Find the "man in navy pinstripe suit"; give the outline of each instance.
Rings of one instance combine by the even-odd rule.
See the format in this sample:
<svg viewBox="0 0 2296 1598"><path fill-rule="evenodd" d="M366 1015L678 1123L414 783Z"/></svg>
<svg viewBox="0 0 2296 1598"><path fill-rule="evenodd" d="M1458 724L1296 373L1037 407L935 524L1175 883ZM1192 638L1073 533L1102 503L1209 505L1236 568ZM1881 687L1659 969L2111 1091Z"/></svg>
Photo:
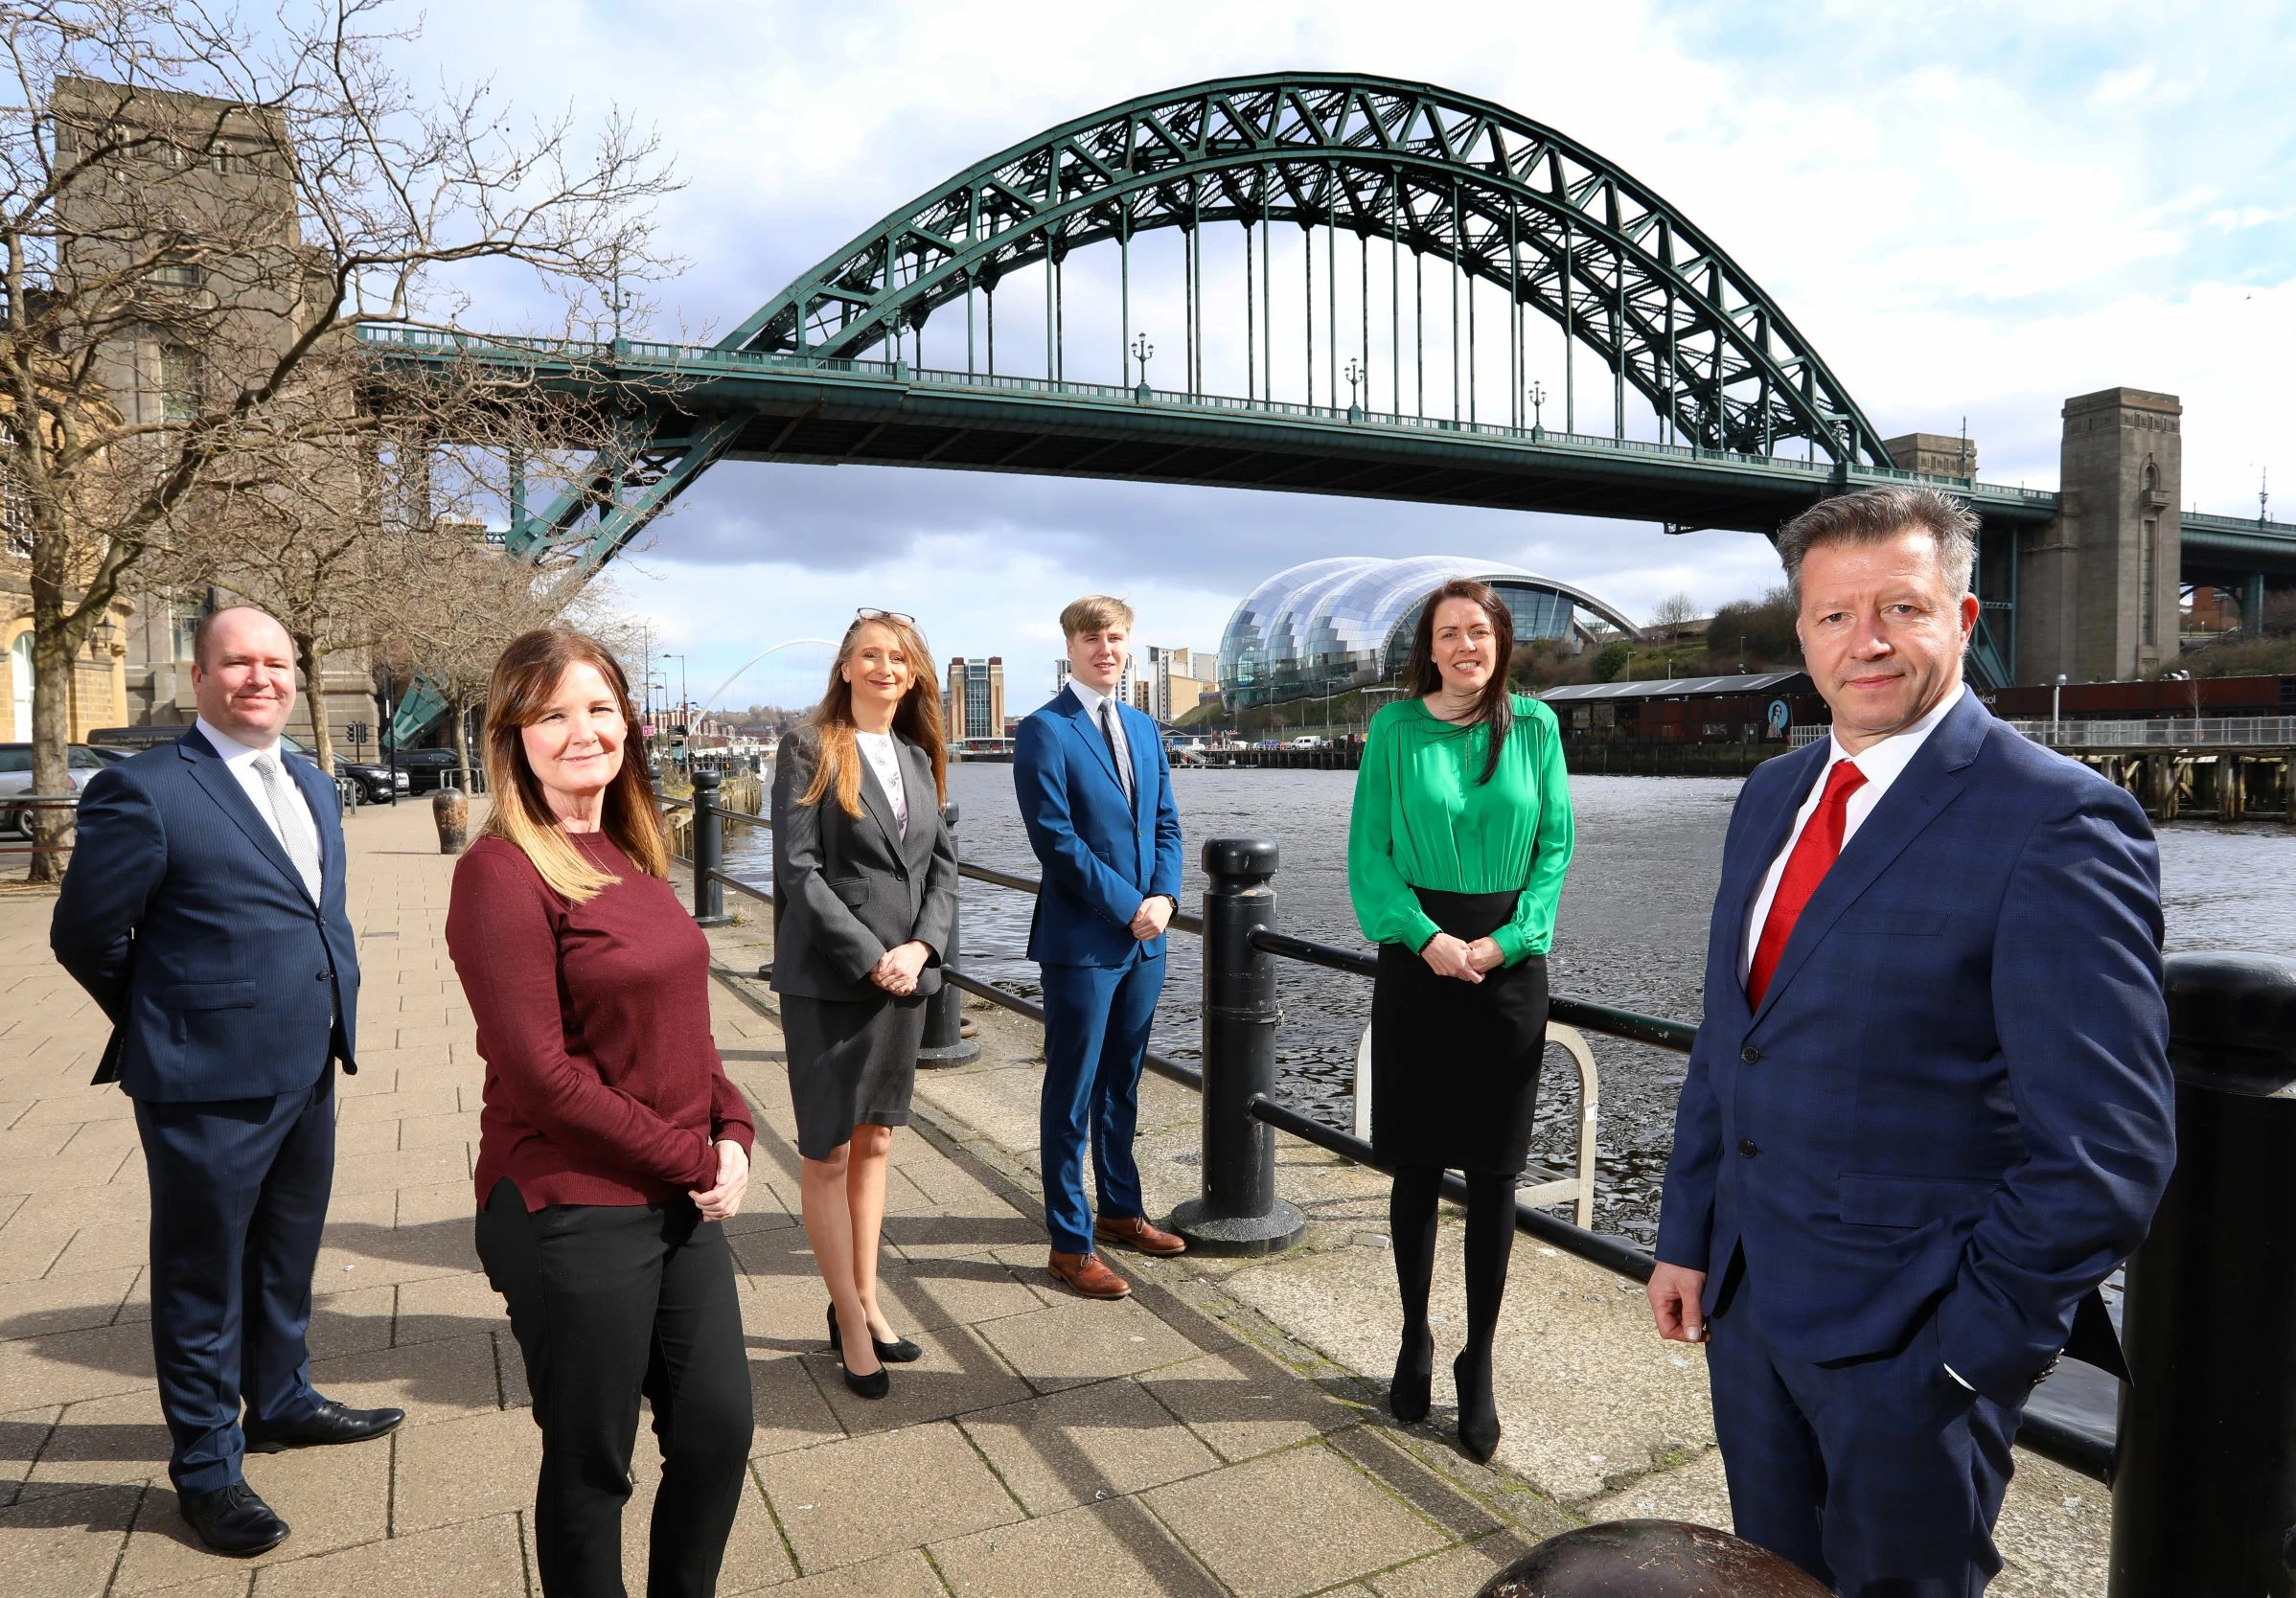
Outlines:
<svg viewBox="0 0 2296 1598"><path fill-rule="evenodd" d="M2026 1398L2063 1350L2119 1371L2121 1352L2094 1290L2144 1237L2175 1158L2156 853L2147 820L2128 793L2000 723L1962 682L1962 657L1980 611L1970 586L1976 519L1940 492L1894 486L1836 496L1789 522L1779 537L1810 673L1834 714L1829 739L1756 768L1733 812L1710 941L1705 1011L1679 1107L1649 1291L1662 1335L1707 1343L1716 1425L1738 1534L1790 1558L1849 1598L1976 1598L2001 1564L1992 1541Z"/></svg>
<svg viewBox="0 0 2296 1598"><path fill-rule="evenodd" d="M243 1452L364 1440L389 1431L404 1418L400 1409L354 1410L322 1399L310 1385L307 1343L313 1270L332 1184L334 1143L333 1062L353 1071L359 972L344 895L345 849L332 784L310 762L285 754L278 741L295 702L293 651L284 628L262 610L235 606L203 619L195 638L193 675L200 717L183 738L96 775L80 796L76 847L51 927L54 953L115 1023L95 1082L118 1082L134 1102L149 1179L151 1326L162 1407L173 1440L170 1470L186 1520L218 1552L248 1556L277 1545L289 1530L241 1477Z"/></svg>

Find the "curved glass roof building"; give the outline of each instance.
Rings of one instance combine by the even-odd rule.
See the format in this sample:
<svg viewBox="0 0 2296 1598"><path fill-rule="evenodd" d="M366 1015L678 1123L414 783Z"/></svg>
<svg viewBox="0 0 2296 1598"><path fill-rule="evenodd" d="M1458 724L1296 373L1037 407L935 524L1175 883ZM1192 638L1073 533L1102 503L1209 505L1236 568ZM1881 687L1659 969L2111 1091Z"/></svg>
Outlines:
<svg viewBox="0 0 2296 1598"><path fill-rule="evenodd" d="M1576 612L1583 609L1630 634L1640 630L1620 611L1575 586L1504 563L1446 556L1395 558L1343 557L1308 561L1267 579L1239 605L1226 627L1219 648L1219 683L1230 708L1321 694L1383 680L1401 670L1425 596L1445 582L1464 578L1485 582L1501 592L1513 615L1516 644L1585 633Z"/></svg>

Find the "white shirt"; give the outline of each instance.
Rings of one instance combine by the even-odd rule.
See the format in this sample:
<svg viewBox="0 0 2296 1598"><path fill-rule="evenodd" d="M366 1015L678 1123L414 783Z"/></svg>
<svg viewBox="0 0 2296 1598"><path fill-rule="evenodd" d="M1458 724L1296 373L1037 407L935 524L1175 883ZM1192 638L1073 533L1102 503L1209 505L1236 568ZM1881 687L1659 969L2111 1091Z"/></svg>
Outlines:
<svg viewBox="0 0 2296 1598"><path fill-rule="evenodd" d="M286 842L262 776L254 768L255 760L268 754L278 765L294 802L300 809L314 845L322 835L303 791L287 765L287 760L276 740L264 747L250 746L221 732L202 717L195 719L195 726L221 757L228 770L245 792L255 810L285 849Z"/></svg>
<svg viewBox="0 0 2296 1598"><path fill-rule="evenodd" d="M1744 988L1762 929L1796 842L1821 802L1833 763L1848 758L1867 779L1846 801L1843 849L1940 722L1962 699L1959 694L1950 696L1917 721L1851 757L1829 732L1830 759L1803 802L1753 902L1740 940L1737 964L1738 984Z"/></svg>
<svg viewBox="0 0 2296 1598"><path fill-rule="evenodd" d="M1135 781L1128 741L1120 712L1103 719L1102 705L1110 701L1110 696L1095 690L1072 674L1067 685L1081 702L1096 732L1104 726L1113 726L1117 760L1121 768L1119 780L1127 792L1131 791Z"/></svg>
<svg viewBox="0 0 2296 1598"><path fill-rule="evenodd" d="M908 810L903 779L901 752L891 733L872 733L857 730L856 739L892 807L901 834L905 839L908 819Z"/></svg>

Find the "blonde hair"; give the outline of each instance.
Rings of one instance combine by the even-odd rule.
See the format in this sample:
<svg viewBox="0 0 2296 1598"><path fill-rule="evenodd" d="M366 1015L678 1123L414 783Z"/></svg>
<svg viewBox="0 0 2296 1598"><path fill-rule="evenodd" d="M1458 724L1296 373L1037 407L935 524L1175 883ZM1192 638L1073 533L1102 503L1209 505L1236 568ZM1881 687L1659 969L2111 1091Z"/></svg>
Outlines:
<svg viewBox="0 0 2296 1598"><path fill-rule="evenodd" d="M913 680L894 712L893 729L925 749L930 758L938 805L947 806L946 753L941 695L925 638L912 625L883 615L858 619L849 627L832 667L828 688L807 723L815 733L819 758L811 782L798 803L813 806L833 790L839 808L849 816L860 817L862 763L859 755L852 689L842 673L857 652L863 628L877 627L890 633L909 663Z"/></svg>
<svg viewBox="0 0 2296 1598"><path fill-rule="evenodd" d="M660 879L668 876L669 856L644 758L642 727L633 713L625 673L609 651L594 639L569 628L547 627L515 638L498 659L492 674L486 711L485 766L494 805L481 832L519 847L552 891L574 904L586 902L620 879L595 867L579 852L558 821L525 755L522 731L542 718L569 670L583 663L596 668L612 694L626 729L621 766L603 798L601 828L641 872Z"/></svg>
<svg viewBox="0 0 2296 1598"><path fill-rule="evenodd" d="M1065 607L1059 618L1065 639L1071 640L1084 633L1103 630L1113 626L1120 625L1128 630L1134 626L1135 616L1132 607L1122 600L1112 596L1094 594L1077 599Z"/></svg>

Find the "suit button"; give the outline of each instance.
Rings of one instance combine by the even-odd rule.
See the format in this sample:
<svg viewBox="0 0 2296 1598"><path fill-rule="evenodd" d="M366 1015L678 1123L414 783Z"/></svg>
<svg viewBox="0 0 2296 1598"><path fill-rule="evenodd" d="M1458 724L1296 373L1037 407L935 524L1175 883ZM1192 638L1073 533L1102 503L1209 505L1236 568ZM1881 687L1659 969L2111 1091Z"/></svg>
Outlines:
<svg viewBox="0 0 2296 1598"><path fill-rule="evenodd" d="M316 973L316 979L320 982L325 982L329 980L330 976L330 972L326 970L322 970Z"/></svg>
<svg viewBox="0 0 2296 1598"><path fill-rule="evenodd" d="M1741 1139L1737 1145L1738 1153L1745 1157L1752 1158L1758 1154L1759 1151L1756 1144L1751 1139Z"/></svg>
<svg viewBox="0 0 2296 1598"><path fill-rule="evenodd" d="M906 882L908 879L908 875L905 869L897 869L894 874L897 880Z"/></svg>
<svg viewBox="0 0 2296 1598"><path fill-rule="evenodd" d="M1742 1047L1738 1055L1742 1062L1749 1064L1758 1063L1763 1057L1761 1051L1750 1044Z"/></svg>

